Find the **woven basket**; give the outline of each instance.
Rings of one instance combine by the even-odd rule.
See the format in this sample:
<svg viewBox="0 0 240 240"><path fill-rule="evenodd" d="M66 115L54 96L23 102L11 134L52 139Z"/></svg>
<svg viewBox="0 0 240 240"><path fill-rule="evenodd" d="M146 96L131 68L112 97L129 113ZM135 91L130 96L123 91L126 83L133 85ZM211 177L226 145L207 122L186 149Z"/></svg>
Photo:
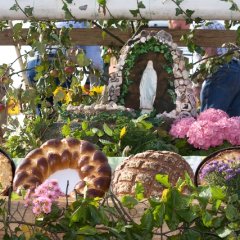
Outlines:
<svg viewBox="0 0 240 240"><path fill-rule="evenodd" d="M222 149L211 154L206 157L199 165L197 169L194 177L194 181L196 185L196 186L203 185L206 183L202 180L200 180L201 171L202 171L204 167L213 161L217 161L215 160L221 161L225 161L228 159L232 159L238 158L240 161L240 147L232 147L228 148Z"/></svg>

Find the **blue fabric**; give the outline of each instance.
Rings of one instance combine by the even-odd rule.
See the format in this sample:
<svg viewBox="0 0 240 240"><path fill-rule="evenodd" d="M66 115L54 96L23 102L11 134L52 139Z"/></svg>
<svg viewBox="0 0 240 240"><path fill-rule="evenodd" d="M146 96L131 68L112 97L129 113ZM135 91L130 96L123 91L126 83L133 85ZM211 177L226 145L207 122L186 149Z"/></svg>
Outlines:
<svg viewBox="0 0 240 240"><path fill-rule="evenodd" d="M240 116L240 60L234 59L227 64L220 66L217 71L206 79L203 85L200 98L201 98L201 112L209 108L221 109L229 114L229 116Z"/></svg>

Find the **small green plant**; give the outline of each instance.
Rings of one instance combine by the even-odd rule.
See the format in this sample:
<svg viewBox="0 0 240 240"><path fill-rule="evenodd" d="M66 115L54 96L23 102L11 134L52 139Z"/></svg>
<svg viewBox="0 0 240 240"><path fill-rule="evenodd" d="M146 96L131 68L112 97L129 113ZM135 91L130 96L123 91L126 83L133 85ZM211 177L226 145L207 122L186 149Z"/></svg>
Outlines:
<svg viewBox="0 0 240 240"><path fill-rule="evenodd" d="M163 192L159 193L159 197L151 197L148 199L144 199L144 190L141 183L137 183L135 196L123 196L121 200L109 192L104 199L97 198L93 199L79 198L68 205L63 206L53 205L50 213L44 213L33 222L26 221L24 216L19 212L21 218L17 222L15 218L16 211L11 211L11 202L7 204L6 200L0 199L0 228L4 234L4 239L11 240L41 239L45 240L54 239L71 239L75 240L79 239L120 240L150 240L154 238L173 240L177 239L181 240L196 239L203 240L232 239L239 240L240 213L240 202L237 194L233 194L227 195L221 187L215 186L206 186L196 187L192 182L189 176L186 174L185 179L179 179L175 186L171 185L167 175L158 174L155 178L158 183L165 186ZM137 219L131 213L135 214L140 209L142 210ZM17 223L17 227L13 225Z"/></svg>
<svg viewBox="0 0 240 240"><path fill-rule="evenodd" d="M66 137L71 136L79 139L83 139L88 140L94 143L108 156L127 156L131 154L134 154L148 150L168 150L177 151L177 149L172 145L166 142L156 129L162 123L158 122L156 127L150 120L154 121L153 119L149 119L149 115L144 115L139 117L135 119L132 116L120 114L112 115L105 113L100 116L96 116L91 118L91 122L89 119L85 119L79 124L74 123L70 120L63 126L62 131L63 136ZM99 122L99 118L102 118L101 122Z"/></svg>

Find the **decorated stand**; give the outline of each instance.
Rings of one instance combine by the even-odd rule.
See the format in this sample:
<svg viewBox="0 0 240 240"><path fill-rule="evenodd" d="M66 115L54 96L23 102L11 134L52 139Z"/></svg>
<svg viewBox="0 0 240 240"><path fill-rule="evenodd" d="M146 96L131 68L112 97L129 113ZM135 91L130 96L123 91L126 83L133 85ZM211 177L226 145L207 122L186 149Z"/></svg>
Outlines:
<svg viewBox="0 0 240 240"><path fill-rule="evenodd" d="M173 42L170 34L162 30L158 32L144 30L137 35L129 40L126 45L122 48L120 57L116 66L116 71L111 74L107 88L104 89L101 100L89 106L80 105L78 106L68 106L69 111L88 114L95 114L99 112L128 111L141 110L141 113L151 113L154 109L158 112L158 117L165 116L172 118L180 118L190 116L196 116L196 103L192 86L192 82L189 78L189 73L186 68L185 63L186 60L182 54L176 43Z"/></svg>
<svg viewBox="0 0 240 240"><path fill-rule="evenodd" d="M128 108L141 109L140 100L141 91L140 86L143 79L144 71L149 61L153 61L153 69L156 73L157 77L156 89L151 92L154 97L153 105L151 110L155 109L160 115L163 114L174 118L188 116L196 116L196 104L191 82L189 78L189 74L185 66L185 60L180 50L178 49L177 44L173 43L172 38L170 34L162 30L158 32L151 32L144 30L136 36L129 40L127 44L123 47L116 69L109 81L108 90L108 100L125 106ZM146 83L144 91L147 91L147 88L152 88L150 76L148 80L148 86Z"/></svg>

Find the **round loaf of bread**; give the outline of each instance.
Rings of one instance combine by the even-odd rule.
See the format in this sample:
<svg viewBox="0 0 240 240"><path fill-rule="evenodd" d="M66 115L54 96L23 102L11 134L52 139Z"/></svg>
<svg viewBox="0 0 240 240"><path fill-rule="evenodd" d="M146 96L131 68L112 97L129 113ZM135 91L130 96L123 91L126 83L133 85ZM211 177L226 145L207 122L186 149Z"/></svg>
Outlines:
<svg viewBox="0 0 240 240"><path fill-rule="evenodd" d="M2 150L0 150L0 167L1 165L0 174L0 195L4 196L8 195L8 191L12 184L14 176L15 169L15 165L12 159Z"/></svg>
<svg viewBox="0 0 240 240"><path fill-rule="evenodd" d="M178 180L180 176L184 180L185 170L193 180L194 175L192 170L188 163L179 155L173 152L163 151L156 151L150 150L145 152L134 155L127 158L118 166L114 172L113 177L112 183L111 187L113 192L118 196L129 195L135 195L135 186L137 182L142 183L144 188L144 197L156 196L160 196L165 187L156 181L155 178L156 174L167 174L169 177L169 181L174 185Z"/></svg>
<svg viewBox="0 0 240 240"><path fill-rule="evenodd" d="M81 180L75 187L76 192L80 194L84 194L84 191L87 187L86 196L91 197L102 197L109 188L111 179L111 169L108 163L107 157L99 150L97 150L93 144L87 141L79 140L73 138L61 139L63 140L53 139L45 142L41 147L30 152L18 167L17 167L13 183L14 190L18 191L19 193L21 188L34 190L37 186L41 184L51 175L57 171L69 168L77 171Z"/></svg>

